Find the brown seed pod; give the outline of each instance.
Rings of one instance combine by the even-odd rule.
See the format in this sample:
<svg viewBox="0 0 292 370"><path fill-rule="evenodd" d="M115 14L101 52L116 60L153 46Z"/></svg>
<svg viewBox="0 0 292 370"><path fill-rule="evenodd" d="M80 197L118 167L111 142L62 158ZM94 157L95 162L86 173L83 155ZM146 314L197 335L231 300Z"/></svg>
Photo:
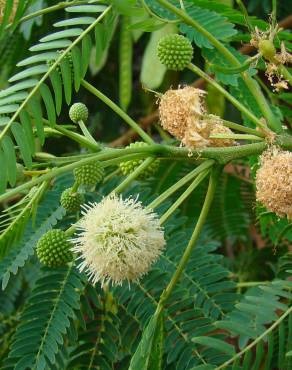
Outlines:
<svg viewBox="0 0 292 370"><path fill-rule="evenodd" d="M275 212L278 216L283 217L287 216L288 219L292 219L292 153L287 151L283 151L273 148L263 153L260 159L261 165L256 174L256 198L261 203L269 210Z"/></svg>
<svg viewBox="0 0 292 370"><path fill-rule="evenodd" d="M168 90L161 98L159 106L159 114L162 127L177 138L181 140L183 139L187 126L194 124L198 121L201 115L205 113L205 110L203 106L203 97L205 93L204 91L188 86L175 90Z"/></svg>

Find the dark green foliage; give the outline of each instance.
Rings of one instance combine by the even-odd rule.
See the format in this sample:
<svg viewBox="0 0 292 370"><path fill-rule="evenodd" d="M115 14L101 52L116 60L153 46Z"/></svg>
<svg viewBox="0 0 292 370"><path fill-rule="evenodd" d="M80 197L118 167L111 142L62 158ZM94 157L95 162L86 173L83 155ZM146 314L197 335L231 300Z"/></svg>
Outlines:
<svg viewBox="0 0 292 370"><path fill-rule="evenodd" d="M21 323L14 334L10 352L5 367L7 369L16 367L21 369L28 368L43 368L55 363L59 347L64 345L65 336L75 316L75 310L79 310L79 301L83 286L79 275L71 264L69 267L65 268L43 270L43 273L36 283L31 295L21 316Z"/></svg>

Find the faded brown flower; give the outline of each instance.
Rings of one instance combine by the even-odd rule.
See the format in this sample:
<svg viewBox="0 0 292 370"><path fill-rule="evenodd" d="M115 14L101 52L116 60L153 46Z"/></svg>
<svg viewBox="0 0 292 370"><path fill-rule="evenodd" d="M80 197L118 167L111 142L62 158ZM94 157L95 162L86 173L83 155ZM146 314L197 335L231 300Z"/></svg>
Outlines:
<svg viewBox="0 0 292 370"><path fill-rule="evenodd" d="M269 210L275 212L278 216L283 217L287 216L288 219L292 219L292 153L287 151L283 151L273 148L263 153L260 159L261 165L256 174L256 194L257 200L265 206Z"/></svg>

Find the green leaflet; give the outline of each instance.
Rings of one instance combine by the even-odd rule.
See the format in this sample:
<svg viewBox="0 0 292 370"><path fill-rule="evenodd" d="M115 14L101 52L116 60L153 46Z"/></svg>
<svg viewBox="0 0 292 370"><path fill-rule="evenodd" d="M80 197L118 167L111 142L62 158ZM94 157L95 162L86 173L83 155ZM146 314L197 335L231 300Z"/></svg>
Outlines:
<svg viewBox="0 0 292 370"><path fill-rule="evenodd" d="M218 39L224 41L236 34L238 32L234 29L234 25L228 21L225 17L215 12L192 5L185 3L185 8L187 13L203 27ZM206 48L213 49L213 47L207 39L197 31L187 25L180 23L179 29L183 33L200 48L204 47ZM151 9L155 12L160 16L167 19L176 19L169 11L167 11L153 0L146 0L147 4L151 7ZM175 1L171 1L174 5L178 6L178 3Z"/></svg>
<svg viewBox="0 0 292 370"><path fill-rule="evenodd" d="M238 79L240 76L239 74L240 70L238 71L235 70L231 73L227 71L230 67L229 63L214 49L203 48L202 53L207 62L211 72L215 73L216 79L224 84L234 86L238 86ZM240 61L242 65L241 68L247 68L243 66L247 63L248 73L253 76L256 72L256 70L250 67L247 62L248 58L237 51L237 50L230 46L226 46L231 53ZM227 73L224 72L226 67Z"/></svg>
<svg viewBox="0 0 292 370"><path fill-rule="evenodd" d="M143 56L141 72L140 77L141 83L147 88L151 89L155 89L159 87L162 82L167 69L159 60L157 54L157 45L159 40L165 35L171 33L175 33L176 29L174 25L170 24L165 26L161 29L151 33L148 43ZM155 71L155 73L152 72Z"/></svg>
<svg viewBox="0 0 292 370"><path fill-rule="evenodd" d="M96 25L102 18L88 17L80 16L71 21L66 20L58 22L54 25L58 30L40 39L39 43L28 49L36 54L26 58L18 63L18 67L25 67L8 80L13 84L0 92L0 115L4 114L9 116L0 118L1 127L8 126L7 134L11 130L25 165L29 169L32 165L32 157L35 153L34 140L36 136L43 146L45 138L43 124L42 102L46 109L49 124L53 127L56 123L56 115L60 114L62 106L62 91L64 91L65 99L67 104L71 104L72 88L73 81L77 92L80 85L80 80L86 75L90 59L92 45L88 30L95 21ZM5 135L1 135L0 144L1 152L7 156L9 150L10 156L10 161L1 160L3 166L0 175L0 192L5 191L8 180L11 185L15 182L16 152L12 153L12 146L5 141L3 148L2 140ZM66 11L76 13L94 13L108 12L106 6L85 5L67 8ZM72 66L66 57L70 54L68 49L78 37L82 52L75 46L72 51ZM19 2L16 17L18 21L28 3ZM55 68L49 67L45 62L61 57L63 58ZM3 26L10 15L12 2L8 1L4 17ZM50 77L53 91L41 79L45 74ZM57 77L56 70L61 70L61 75ZM34 94L28 93L34 88ZM16 122L18 116L21 123ZM32 122L36 129L33 130ZM9 172L9 177L5 176ZM14 160L14 166L11 165ZM62 53L58 53L61 49Z"/></svg>
<svg viewBox="0 0 292 370"><path fill-rule="evenodd" d="M197 344L213 348L218 350L231 356L235 354L235 351L233 346L223 341L213 337L205 336L201 336L203 337L196 337L192 338L192 341Z"/></svg>
<svg viewBox="0 0 292 370"><path fill-rule="evenodd" d="M143 332L141 340L137 349L131 360L129 370L161 370L161 364L163 349L162 343L163 343L163 314L154 314L151 318L149 322Z"/></svg>
<svg viewBox="0 0 292 370"><path fill-rule="evenodd" d="M37 281L24 311L21 316L22 325L17 328L13 340L7 363L12 364L17 368L22 369L28 367L32 369L42 369L55 363L59 347L63 345L64 341L63 337L66 335L75 316L75 310L79 310L79 301L83 286L80 276L76 271L72 264L67 267L56 269L42 269L42 273L40 277Z"/></svg>
<svg viewBox="0 0 292 370"><path fill-rule="evenodd" d="M22 236L22 239L12 248L7 251L8 243L6 239L1 239L1 257L5 256L0 263L0 275L2 282L2 287L4 290L10 278L11 274L17 274L18 268L23 266L31 255L33 255L35 246L40 237L47 231L51 229L65 214L65 212L63 208L59 206L60 191L53 191L48 193L45 199L39 207L37 213L36 222L34 226L31 220L26 227ZM19 233L27 221L27 217L19 219L12 232Z"/></svg>

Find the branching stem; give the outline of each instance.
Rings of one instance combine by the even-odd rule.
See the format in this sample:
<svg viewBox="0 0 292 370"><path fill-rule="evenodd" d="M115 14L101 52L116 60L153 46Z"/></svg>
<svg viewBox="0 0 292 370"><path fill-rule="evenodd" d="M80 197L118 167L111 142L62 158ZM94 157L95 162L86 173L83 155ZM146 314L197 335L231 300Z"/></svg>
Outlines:
<svg viewBox="0 0 292 370"><path fill-rule="evenodd" d="M135 121L116 104L110 99L97 89L85 80L81 80L81 85L94 95L99 99L101 100L107 105L123 119L133 130L137 132L144 141L149 144L153 144L154 141L152 139Z"/></svg>
<svg viewBox="0 0 292 370"><path fill-rule="evenodd" d="M196 243L199 237L206 219L214 197L217 181L220 172L219 168L214 168L211 174L208 188L204 203L199 217L189 242L173 276L172 277L168 285L161 295L159 303L156 312L158 314L162 311L167 300L171 294L176 284L180 278L183 272L196 245Z"/></svg>

